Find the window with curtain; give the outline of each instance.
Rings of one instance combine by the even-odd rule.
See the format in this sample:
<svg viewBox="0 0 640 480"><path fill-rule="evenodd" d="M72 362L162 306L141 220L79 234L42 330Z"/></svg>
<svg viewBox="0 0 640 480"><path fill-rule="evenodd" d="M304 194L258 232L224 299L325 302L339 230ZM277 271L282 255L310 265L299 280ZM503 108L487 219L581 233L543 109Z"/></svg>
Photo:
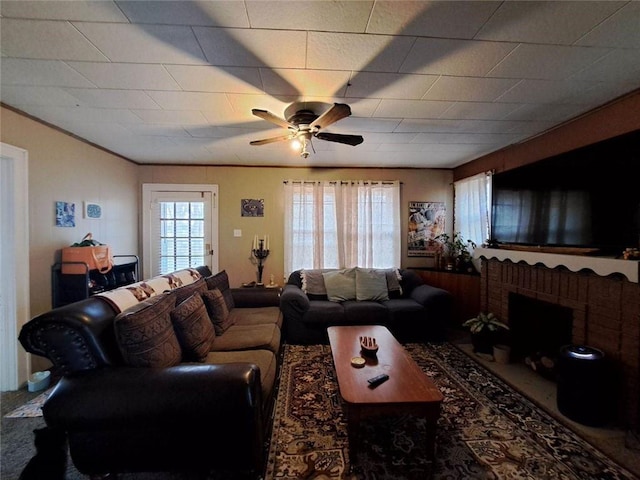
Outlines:
<svg viewBox="0 0 640 480"><path fill-rule="evenodd" d="M490 238L491 181L491 172L483 173L458 181L454 183L455 206L454 207L454 231L459 232L464 240L471 240L478 245L480 245Z"/></svg>
<svg viewBox="0 0 640 480"><path fill-rule="evenodd" d="M401 254L400 197L400 183L363 181L351 182L318 182L288 181L284 183L285 213L285 271L286 275L297 269L362 267L377 268L399 267Z"/></svg>

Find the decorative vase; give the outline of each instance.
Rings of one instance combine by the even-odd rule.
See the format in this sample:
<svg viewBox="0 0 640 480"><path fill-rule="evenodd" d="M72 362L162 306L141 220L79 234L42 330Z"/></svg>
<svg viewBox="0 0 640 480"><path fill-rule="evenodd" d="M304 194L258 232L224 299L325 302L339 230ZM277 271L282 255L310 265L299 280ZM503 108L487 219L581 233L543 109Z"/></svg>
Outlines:
<svg viewBox="0 0 640 480"><path fill-rule="evenodd" d="M471 339L473 347L473 351L476 353L483 353L491 355L493 354L493 346L495 343L496 337L494 333L488 330L483 330L480 332L471 334Z"/></svg>

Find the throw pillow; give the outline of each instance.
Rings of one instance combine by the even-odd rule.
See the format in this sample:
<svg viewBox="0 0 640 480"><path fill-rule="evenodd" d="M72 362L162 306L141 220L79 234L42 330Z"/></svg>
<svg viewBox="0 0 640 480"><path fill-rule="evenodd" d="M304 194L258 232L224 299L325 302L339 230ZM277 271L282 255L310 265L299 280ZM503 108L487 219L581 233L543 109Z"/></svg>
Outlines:
<svg viewBox="0 0 640 480"><path fill-rule="evenodd" d="M218 289L222 294L224 298L227 305L227 310L232 310L235 306L229 283L228 275L225 270L224 270L214 275L210 276L206 278L207 287L209 290Z"/></svg>
<svg viewBox="0 0 640 480"><path fill-rule="evenodd" d="M328 300L335 302L339 302L356 299L356 268L352 268L346 269L326 272L323 273L324 282L327 292Z"/></svg>
<svg viewBox="0 0 640 480"><path fill-rule="evenodd" d="M204 362L210 350L212 344L215 339L215 332L214 327L210 319L200 293L193 295L178 305L170 314L174 329L182 350L182 357L184 361L191 361Z"/></svg>
<svg viewBox="0 0 640 480"><path fill-rule="evenodd" d="M311 295L327 295L327 292L324 281L323 273L323 269L303 269L300 273L302 284L301 290L305 293ZM325 273L328 270L324 270Z"/></svg>
<svg viewBox="0 0 640 480"><path fill-rule="evenodd" d="M369 301L384 301L389 300L387 285L387 278L384 271L372 269L356 268L356 299L359 301L371 300Z"/></svg>
<svg viewBox="0 0 640 480"><path fill-rule="evenodd" d="M169 293L164 293L136 305L118 314L114 321L114 326L118 345L126 364L136 367L167 367L177 365L181 360L182 355L181 348L171 322L170 313L175 306L175 296Z"/></svg>
<svg viewBox="0 0 640 480"><path fill-rule="evenodd" d="M172 290L176 296L176 304L179 304L189 298L196 293L200 294L208 289L207 284L204 278L200 278L193 283L176 288L177 289Z"/></svg>
<svg viewBox="0 0 640 480"><path fill-rule="evenodd" d="M385 272L387 284L388 294L390 298L401 298L403 292L400 283L402 279L399 269L395 268L382 270Z"/></svg>
<svg viewBox="0 0 640 480"><path fill-rule="evenodd" d="M215 330L216 335L221 335L234 323L233 316L229 315L229 311L227 305L223 296L219 289L215 288L202 293L202 297L208 313Z"/></svg>

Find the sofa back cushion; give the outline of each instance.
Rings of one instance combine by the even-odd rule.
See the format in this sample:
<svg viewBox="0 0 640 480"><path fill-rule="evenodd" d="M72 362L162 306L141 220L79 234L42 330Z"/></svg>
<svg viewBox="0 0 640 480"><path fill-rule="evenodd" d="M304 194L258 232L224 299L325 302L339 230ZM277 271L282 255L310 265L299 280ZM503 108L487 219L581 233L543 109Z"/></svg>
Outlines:
<svg viewBox="0 0 640 480"><path fill-rule="evenodd" d="M207 287L209 290L218 289L223 296L228 310L232 310L235 306L229 283L228 275L224 269L216 274L206 278Z"/></svg>
<svg viewBox="0 0 640 480"><path fill-rule="evenodd" d="M328 298L330 301L339 302L356 299L356 268L345 269L332 271L327 271L323 273L323 276Z"/></svg>
<svg viewBox="0 0 640 480"><path fill-rule="evenodd" d="M205 278L201 278L193 283L179 287L174 290L173 291L176 296L176 304L178 305L190 297L195 293L199 294L207 290L208 288Z"/></svg>
<svg viewBox="0 0 640 480"><path fill-rule="evenodd" d="M164 293L142 302L122 312L115 317L114 324L117 342L126 364L136 367L167 367L176 365L181 362L182 355L181 348L170 318L170 313L175 307L175 295L168 293Z"/></svg>
<svg viewBox="0 0 640 480"><path fill-rule="evenodd" d="M387 277L385 271L374 269L356 268L356 299L359 301L384 301L389 300L387 281Z"/></svg>
<svg viewBox="0 0 640 480"><path fill-rule="evenodd" d="M204 362L208 354L215 339L215 330L207 311L200 293L197 292L176 306L170 313L172 323L179 343L182 351L182 360L192 362Z"/></svg>
<svg viewBox="0 0 640 480"><path fill-rule="evenodd" d="M215 288L202 293L202 298L206 307L207 311L215 330L216 335L222 335L234 322L235 317L231 316L224 297L218 288Z"/></svg>

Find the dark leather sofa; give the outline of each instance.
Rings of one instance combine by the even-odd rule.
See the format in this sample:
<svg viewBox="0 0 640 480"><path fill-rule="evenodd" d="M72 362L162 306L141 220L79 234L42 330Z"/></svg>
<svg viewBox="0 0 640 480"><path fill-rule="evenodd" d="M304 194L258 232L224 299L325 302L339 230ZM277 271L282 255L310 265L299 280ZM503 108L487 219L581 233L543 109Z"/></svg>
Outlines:
<svg viewBox="0 0 640 480"><path fill-rule="evenodd" d="M322 287L316 294L303 290L303 270L297 270L291 273L280 297L280 306L284 319L284 336L289 344L328 344L327 327L337 325L377 324L387 326L397 339L403 342L418 341L444 341L451 317L453 296L445 290L425 284L417 273L408 269L399 269L399 289L388 286L388 299L379 301L361 300L330 301L326 293L322 293ZM314 270L316 274L332 271L331 269Z"/></svg>
<svg viewBox="0 0 640 480"><path fill-rule="evenodd" d="M275 386L280 360L280 332L282 321L276 297L259 288L244 293L230 288L225 271L212 275L207 267L198 267L208 287L215 285L233 303L229 315L231 325L221 336L217 333L204 362L182 361L177 365L161 368L128 367L118 344L114 327L119 311L107 301L95 296L39 315L23 326L18 339L28 352L48 358L53 364L53 371L62 377L43 406L44 419L48 427L63 430L67 433L71 457L78 471L93 477L128 472L172 471L206 473L217 471L258 478L264 470L264 447L275 396ZM193 286L183 286L163 295L189 296Z"/></svg>

